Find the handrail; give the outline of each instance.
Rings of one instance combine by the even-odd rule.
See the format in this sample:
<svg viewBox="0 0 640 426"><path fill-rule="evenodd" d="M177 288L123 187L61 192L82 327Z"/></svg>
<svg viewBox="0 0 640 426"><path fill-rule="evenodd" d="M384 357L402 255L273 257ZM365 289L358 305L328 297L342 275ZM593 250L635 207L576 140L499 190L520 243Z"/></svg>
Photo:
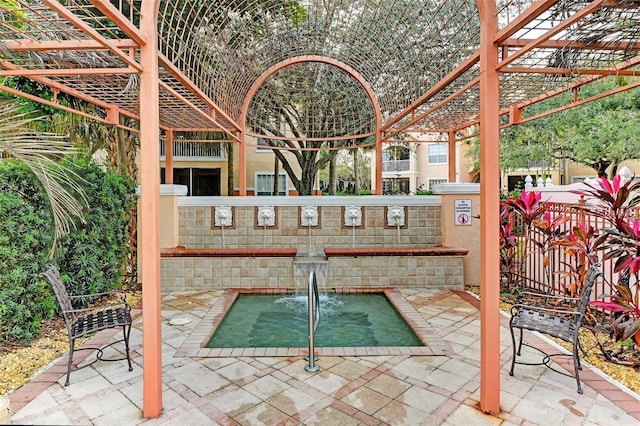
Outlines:
<svg viewBox="0 0 640 426"><path fill-rule="evenodd" d="M304 358L308 360L308 365L305 366L305 370L311 372L319 371L319 367L315 363L317 356L315 356L315 334L320 318L320 306L319 295L315 271L310 271L309 275L308 294L308 306L309 318L308 322L309 330L309 355Z"/></svg>

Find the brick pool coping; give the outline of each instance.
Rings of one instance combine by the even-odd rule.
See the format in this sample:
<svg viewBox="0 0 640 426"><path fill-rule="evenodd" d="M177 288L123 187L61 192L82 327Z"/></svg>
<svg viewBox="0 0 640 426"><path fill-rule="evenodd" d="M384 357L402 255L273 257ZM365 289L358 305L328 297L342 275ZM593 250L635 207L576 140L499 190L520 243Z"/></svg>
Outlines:
<svg viewBox="0 0 640 426"><path fill-rule="evenodd" d="M432 327L401 293L397 288L335 288L335 294L360 294L383 293L393 305L422 343L424 346L386 346L364 347L317 347L315 354L321 356L377 356L400 355L433 356L451 354L452 350L448 343L438 336ZM225 290L176 353L176 357L248 357L299 356L308 355L308 347L210 348L204 347L222 321L235 300L241 294L290 294L291 290L272 288L254 288L252 289L229 289Z"/></svg>

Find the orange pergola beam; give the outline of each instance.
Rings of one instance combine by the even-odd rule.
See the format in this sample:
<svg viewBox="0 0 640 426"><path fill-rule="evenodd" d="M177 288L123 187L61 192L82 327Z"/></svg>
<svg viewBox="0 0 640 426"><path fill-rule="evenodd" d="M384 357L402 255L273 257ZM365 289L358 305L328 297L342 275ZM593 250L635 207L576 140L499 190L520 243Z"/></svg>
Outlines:
<svg viewBox="0 0 640 426"><path fill-rule="evenodd" d="M480 323L481 335L481 347L480 408L483 412L494 414L500 412L500 334L499 289L500 278L499 267L499 193L500 183L499 160L499 77L497 69L498 59L498 48L493 39L498 29L495 1L476 0L480 21L480 168L482 172L480 187L481 242L480 246L481 258L481 319Z"/></svg>
<svg viewBox="0 0 640 426"><path fill-rule="evenodd" d="M173 184L174 173L173 166L173 151L174 133L172 129L165 130L166 137L165 144L165 184Z"/></svg>
<svg viewBox="0 0 640 426"><path fill-rule="evenodd" d="M141 5L141 30L147 37L148 43L140 48L140 62L142 69L140 76L140 195L139 212L140 234L139 240L142 285L143 339L143 414L146 418L158 417L162 410L161 287L160 275L159 196L160 181L158 161L159 155L160 126L159 111L159 81L157 51L156 28L159 0L144 0Z"/></svg>
<svg viewBox="0 0 640 426"><path fill-rule="evenodd" d="M136 70L141 70L141 65L135 61L135 58L118 49L113 49L111 44L96 30L90 26L64 6L56 1L48 0L42 0L43 3L52 10L56 12L62 17L66 19L77 28L108 49L115 55L125 63ZM154 40L156 39L155 32L154 34Z"/></svg>
<svg viewBox="0 0 640 426"><path fill-rule="evenodd" d="M456 156L456 135L455 131L449 131L448 134L448 182L456 182L456 165L457 161Z"/></svg>

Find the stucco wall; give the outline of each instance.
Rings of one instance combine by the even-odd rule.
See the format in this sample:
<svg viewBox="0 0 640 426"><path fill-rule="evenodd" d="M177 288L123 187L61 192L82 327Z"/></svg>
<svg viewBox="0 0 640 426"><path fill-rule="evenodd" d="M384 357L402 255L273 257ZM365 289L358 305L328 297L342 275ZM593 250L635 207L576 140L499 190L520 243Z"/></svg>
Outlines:
<svg viewBox="0 0 640 426"><path fill-rule="evenodd" d="M479 184L451 184L436 185L434 191L442 198L442 211L441 216L443 245L448 246L464 247L470 251L464 258L464 270L465 284L480 285L480 195ZM456 200L471 202L471 212L468 224L456 224L456 214L465 214L461 211L456 213Z"/></svg>

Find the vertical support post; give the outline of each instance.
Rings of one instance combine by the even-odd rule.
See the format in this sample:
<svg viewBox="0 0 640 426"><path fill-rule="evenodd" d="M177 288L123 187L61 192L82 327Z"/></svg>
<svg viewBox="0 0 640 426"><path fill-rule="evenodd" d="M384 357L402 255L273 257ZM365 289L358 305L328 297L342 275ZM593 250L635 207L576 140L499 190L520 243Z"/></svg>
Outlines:
<svg viewBox="0 0 640 426"><path fill-rule="evenodd" d="M173 184L174 171L173 168L173 142L174 140L173 129L167 129L166 132L165 160L165 184Z"/></svg>
<svg viewBox="0 0 640 426"><path fill-rule="evenodd" d="M457 167L456 166L457 162L456 153L456 131L449 131L448 134L448 182L457 182L456 171Z"/></svg>
<svg viewBox="0 0 640 426"><path fill-rule="evenodd" d="M500 412L500 334L499 289L500 280L499 265L499 202L500 182L499 159L499 75L497 71L498 57L498 49L493 39L498 30L495 1L476 0L480 21L480 166L482 173L480 185L481 193L480 211L481 221L481 348L480 407L483 412L494 414Z"/></svg>
<svg viewBox="0 0 640 426"><path fill-rule="evenodd" d="M238 169L239 177L239 196L247 196L247 156L246 152L247 148L246 139L246 123L244 119L240 122L241 129L240 134L239 157L239 165Z"/></svg>
<svg viewBox="0 0 640 426"><path fill-rule="evenodd" d="M381 126L377 117L376 122L376 134L375 157L375 195L382 195L383 188L382 187L382 139Z"/></svg>
<svg viewBox="0 0 640 426"><path fill-rule="evenodd" d="M140 164L140 183L141 193L139 206L140 234L138 239L141 261L143 328L143 415L147 418L158 417L162 409L162 368L161 323L160 256L159 217L159 189L160 185L158 160L159 156L159 81L157 55L157 40L156 27L159 0L143 0L141 7L141 17L140 28L147 38L146 43L140 47L140 61L142 68L140 75L140 137L141 141Z"/></svg>

